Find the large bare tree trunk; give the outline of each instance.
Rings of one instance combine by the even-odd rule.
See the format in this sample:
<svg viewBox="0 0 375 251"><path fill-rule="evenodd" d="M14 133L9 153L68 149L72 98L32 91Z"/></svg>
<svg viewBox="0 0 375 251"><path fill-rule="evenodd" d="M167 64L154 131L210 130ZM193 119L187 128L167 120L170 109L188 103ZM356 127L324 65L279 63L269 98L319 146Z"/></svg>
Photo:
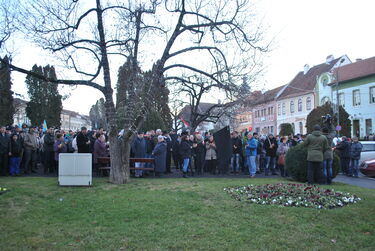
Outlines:
<svg viewBox="0 0 375 251"><path fill-rule="evenodd" d="M129 171L129 155L122 151L124 141L110 135L109 139L110 143L111 168L110 177L110 182L116 184L123 184L128 183L130 178Z"/></svg>

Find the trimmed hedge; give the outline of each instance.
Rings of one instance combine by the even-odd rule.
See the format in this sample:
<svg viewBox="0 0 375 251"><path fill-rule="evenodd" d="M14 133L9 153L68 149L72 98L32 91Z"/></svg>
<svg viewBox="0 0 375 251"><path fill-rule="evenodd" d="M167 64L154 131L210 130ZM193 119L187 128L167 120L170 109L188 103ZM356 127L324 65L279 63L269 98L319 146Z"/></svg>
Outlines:
<svg viewBox="0 0 375 251"><path fill-rule="evenodd" d="M307 148L303 145L305 144L300 144L298 145L290 148L286 155L285 164L286 169L288 172L289 176L293 178L295 180L301 182L307 182ZM339 156L335 153L334 152L333 169L333 179L337 175L340 169L340 161Z"/></svg>

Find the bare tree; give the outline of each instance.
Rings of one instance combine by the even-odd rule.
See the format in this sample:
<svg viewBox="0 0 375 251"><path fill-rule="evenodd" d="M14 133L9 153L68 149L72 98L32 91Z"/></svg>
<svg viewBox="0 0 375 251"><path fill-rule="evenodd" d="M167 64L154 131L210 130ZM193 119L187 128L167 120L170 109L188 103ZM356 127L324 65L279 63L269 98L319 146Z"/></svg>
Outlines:
<svg viewBox="0 0 375 251"><path fill-rule="evenodd" d="M119 184L129 182L129 161L130 143L136 130L140 127L147 113L147 97L165 83L169 86L177 82L184 83L189 75L201 75L217 85L232 85L245 74L252 72L257 64L258 52L267 52L267 46L261 46L261 33L259 27L254 27L248 22L250 9L248 0L216 1L205 0L193 1L180 0L166 1L151 0L139 1L107 1L103 5L101 0L83 2L72 0L30 0L22 4L18 19L26 37L43 48L60 57L67 67L75 72L76 79L47 79L43 76L33 75L54 84L77 85L89 86L98 90L104 95L110 145L111 165L110 181ZM114 104L111 71L120 57L130 60L133 70L125 90L116 90L125 93L125 100L122 105L126 112L124 125L125 133L120 141L117 136L119 129L116 124L116 108ZM142 58L146 61L150 60L146 49L151 41L156 41L161 49L161 54L156 56L151 72L151 78L146 81L137 72ZM11 69L27 74L33 73L9 63Z"/></svg>

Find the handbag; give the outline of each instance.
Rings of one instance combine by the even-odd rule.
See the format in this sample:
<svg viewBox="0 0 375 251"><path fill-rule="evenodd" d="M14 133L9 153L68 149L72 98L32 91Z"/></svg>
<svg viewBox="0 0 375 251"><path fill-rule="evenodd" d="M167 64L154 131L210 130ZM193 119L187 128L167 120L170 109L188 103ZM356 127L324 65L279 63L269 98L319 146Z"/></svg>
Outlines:
<svg viewBox="0 0 375 251"><path fill-rule="evenodd" d="M278 165L285 165L285 154L280 154L277 162Z"/></svg>

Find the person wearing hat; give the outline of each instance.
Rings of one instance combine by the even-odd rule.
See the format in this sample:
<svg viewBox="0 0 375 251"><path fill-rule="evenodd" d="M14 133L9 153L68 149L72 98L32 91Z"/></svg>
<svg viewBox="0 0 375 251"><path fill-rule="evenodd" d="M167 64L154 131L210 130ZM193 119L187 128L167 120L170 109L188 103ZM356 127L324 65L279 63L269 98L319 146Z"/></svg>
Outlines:
<svg viewBox="0 0 375 251"><path fill-rule="evenodd" d="M44 135L43 140L43 148L45 160L44 161L44 174L51 173L53 173L55 169L55 153L54 148L55 140L54 129L53 127L49 127L46 134Z"/></svg>
<svg viewBox="0 0 375 251"><path fill-rule="evenodd" d="M24 140L24 155L25 161L24 163L25 173L32 173L30 172L36 173L36 165L37 157L38 141L37 136L35 131L36 127L32 125L29 129L28 133L26 133Z"/></svg>
<svg viewBox="0 0 375 251"><path fill-rule="evenodd" d="M319 183L322 183L322 166L324 158L324 154L327 150L329 148L327 138L322 134L321 129L319 125L315 125L312 133L308 135L306 139L302 144L307 147L307 154L308 168L307 172L308 184L313 184L315 180Z"/></svg>

